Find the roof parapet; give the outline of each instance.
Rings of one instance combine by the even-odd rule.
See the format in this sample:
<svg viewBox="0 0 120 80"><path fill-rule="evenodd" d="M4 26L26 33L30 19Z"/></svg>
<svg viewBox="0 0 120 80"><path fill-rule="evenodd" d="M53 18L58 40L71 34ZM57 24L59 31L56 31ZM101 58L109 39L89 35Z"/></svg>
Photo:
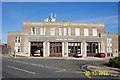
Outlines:
<svg viewBox="0 0 120 80"><path fill-rule="evenodd" d="M22 32L16 31L14 32L8 32L8 35L27 35L27 34Z"/></svg>
<svg viewBox="0 0 120 80"><path fill-rule="evenodd" d="M92 23L88 22L90 23L86 22L23 22L23 25L27 24L32 25L59 25L68 26L66 25L71 26L100 26L104 27L105 25L102 23Z"/></svg>

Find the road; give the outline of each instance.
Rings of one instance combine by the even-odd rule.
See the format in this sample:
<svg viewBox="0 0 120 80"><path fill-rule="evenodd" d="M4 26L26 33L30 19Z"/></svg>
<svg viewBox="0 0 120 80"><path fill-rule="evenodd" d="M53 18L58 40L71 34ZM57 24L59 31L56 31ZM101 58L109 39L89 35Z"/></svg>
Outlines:
<svg viewBox="0 0 120 80"><path fill-rule="evenodd" d="M93 64L100 65L104 63L103 61L96 61L92 62L94 61L77 60L73 60L57 59L53 59L37 58L7 58L3 57L2 62L2 77L5 78L79 78L77 79L82 78L84 78L85 79L90 77L86 76L82 67L85 64ZM96 77L103 78L110 78L107 76L92 76L92 78Z"/></svg>

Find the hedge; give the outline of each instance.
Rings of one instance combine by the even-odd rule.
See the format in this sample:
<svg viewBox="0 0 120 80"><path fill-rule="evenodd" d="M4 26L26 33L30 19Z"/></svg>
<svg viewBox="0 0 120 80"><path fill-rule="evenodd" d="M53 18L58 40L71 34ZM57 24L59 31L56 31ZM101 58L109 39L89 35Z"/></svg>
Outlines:
<svg viewBox="0 0 120 80"><path fill-rule="evenodd" d="M109 60L109 65L112 67L120 68L120 57L116 57Z"/></svg>

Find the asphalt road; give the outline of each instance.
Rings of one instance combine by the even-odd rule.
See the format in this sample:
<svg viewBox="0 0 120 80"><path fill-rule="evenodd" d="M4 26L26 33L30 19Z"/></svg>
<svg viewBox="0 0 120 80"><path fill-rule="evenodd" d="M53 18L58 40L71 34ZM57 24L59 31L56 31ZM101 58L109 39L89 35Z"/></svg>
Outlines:
<svg viewBox="0 0 120 80"><path fill-rule="evenodd" d="M103 61L93 61L77 60L72 60L56 59L49 59L41 58L43 59L39 58L3 58L2 61L2 78L78 78L78 79L80 78L89 79L89 77L85 75L84 71L82 67L85 64L91 64L100 65L104 63ZM111 77L105 76L92 76L92 78L109 78Z"/></svg>

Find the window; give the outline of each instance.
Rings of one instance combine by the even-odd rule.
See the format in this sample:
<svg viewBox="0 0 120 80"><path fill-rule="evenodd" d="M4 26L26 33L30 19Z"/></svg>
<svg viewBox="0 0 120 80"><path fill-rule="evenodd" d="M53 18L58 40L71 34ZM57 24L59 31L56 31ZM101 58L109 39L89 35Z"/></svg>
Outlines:
<svg viewBox="0 0 120 80"><path fill-rule="evenodd" d="M59 28L59 35L62 35L62 30L63 29Z"/></svg>
<svg viewBox="0 0 120 80"><path fill-rule="evenodd" d="M15 52L18 52L18 46L15 46Z"/></svg>
<svg viewBox="0 0 120 80"><path fill-rule="evenodd" d="M20 37L18 37L18 43L20 43Z"/></svg>
<svg viewBox="0 0 120 80"><path fill-rule="evenodd" d="M93 36L97 36L97 29L93 29Z"/></svg>
<svg viewBox="0 0 120 80"><path fill-rule="evenodd" d="M80 36L80 29L79 28L75 28L75 36Z"/></svg>
<svg viewBox="0 0 120 80"><path fill-rule="evenodd" d="M41 35L45 35L45 28L41 28L41 32L40 30L41 34Z"/></svg>
<svg viewBox="0 0 120 80"><path fill-rule="evenodd" d="M84 31L84 36L88 36L89 32L88 34L88 28L85 28Z"/></svg>
<svg viewBox="0 0 120 80"><path fill-rule="evenodd" d="M109 38L107 38L107 43L109 43Z"/></svg>
<svg viewBox="0 0 120 80"><path fill-rule="evenodd" d="M50 35L55 35L55 28L51 28L50 31Z"/></svg>
<svg viewBox="0 0 120 80"><path fill-rule="evenodd" d="M18 46L18 52L20 52L20 46Z"/></svg>
<svg viewBox="0 0 120 80"><path fill-rule="evenodd" d="M15 43L20 43L20 37L15 37Z"/></svg>
<svg viewBox="0 0 120 80"><path fill-rule="evenodd" d="M112 38L107 38L107 43L112 43Z"/></svg>
<svg viewBox="0 0 120 80"><path fill-rule="evenodd" d="M20 46L15 46L15 52L20 52Z"/></svg>
<svg viewBox="0 0 120 80"><path fill-rule="evenodd" d="M107 38L107 52L110 53L112 52L112 38Z"/></svg>
<svg viewBox="0 0 120 80"><path fill-rule="evenodd" d="M31 28L31 35L36 35L36 28L32 27L34 28Z"/></svg>
<svg viewBox="0 0 120 80"><path fill-rule="evenodd" d="M70 37L71 33L71 28L68 28L68 34Z"/></svg>
<svg viewBox="0 0 120 80"><path fill-rule="evenodd" d="M17 38L19 37L15 37L15 43L17 43Z"/></svg>
<svg viewBox="0 0 120 80"><path fill-rule="evenodd" d="M67 33L67 28L64 28L64 35L68 34Z"/></svg>
<svg viewBox="0 0 120 80"><path fill-rule="evenodd" d="M112 38L109 38L109 43L112 43Z"/></svg>
<svg viewBox="0 0 120 80"><path fill-rule="evenodd" d="M110 45L108 48L107 46L107 51L108 53L112 53L112 47Z"/></svg>

